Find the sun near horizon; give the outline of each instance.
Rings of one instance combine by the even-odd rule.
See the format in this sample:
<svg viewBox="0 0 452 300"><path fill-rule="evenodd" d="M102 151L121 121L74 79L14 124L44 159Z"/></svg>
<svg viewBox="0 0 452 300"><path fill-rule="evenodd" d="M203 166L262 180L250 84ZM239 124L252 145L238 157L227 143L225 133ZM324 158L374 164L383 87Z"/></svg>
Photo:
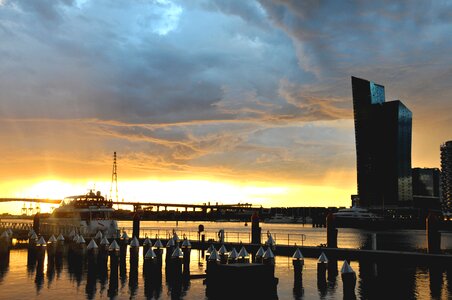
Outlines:
<svg viewBox="0 0 452 300"><path fill-rule="evenodd" d="M342 189L334 187L316 186L299 186L292 184L277 183L249 182L243 183L227 181L221 182L196 179L192 180L150 179L146 180L121 180L118 184L118 195L119 201L131 202L190 203L194 204L211 203L227 204L248 203L258 206L269 207L349 206L350 193L348 188ZM115 199L115 192L110 196L111 181L66 181L58 179L31 180L6 183L0 183L1 197L16 198L29 198L62 199L69 196L84 194L91 190L99 191L108 199ZM0 213L20 214L24 204L20 202L0 203ZM39 203L41 212L51 212L56 205ZM124 206L123 209L131 209L131 207ZM344 201L337 201L341 196ZM28 202L25 207L31 207Z"/></svg>

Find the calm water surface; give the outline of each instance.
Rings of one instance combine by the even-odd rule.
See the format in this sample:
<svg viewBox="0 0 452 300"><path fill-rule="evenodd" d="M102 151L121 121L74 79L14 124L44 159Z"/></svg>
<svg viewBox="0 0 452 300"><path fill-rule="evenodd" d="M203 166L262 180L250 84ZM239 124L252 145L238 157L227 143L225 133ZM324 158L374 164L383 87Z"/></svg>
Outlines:
<svg viewBox="0 0 452 300"><path fill-rule="evenodd" d="M131 267L128 256L116 276L111 274L110 267L103 276L99 270L89 272L89 263L80 264L64 258L61 262L49 261L47 257L41 264L28 261L27 250L11 250L9 261L2 260L0 266L0 299L149 299L145 292L145 281L142 270L143 264L141 249L138 268ZM356 271L358 279L355 293L357 299L452 299L452 266L430 267L413 267L351 262L352 268ZM316 259L305 259L302 285L294 285L292 261L286 257L276 257L275 276L279 278L278 291L278 299L343 299L342 282L340 276L329 275L326 286L318 285ZM425 237L422 231L392 231L390 232L377 232L379 248L406 250L416 249L421 252L425 245ZM287 234L307 234L305 245L317 245L325 242L325 230L299 225L262 224L263 231L269 230L277 236L277 241L287 240ZM339 233L339 247L368 248L372 232L347 229L342 229ZM150 232L158 227L162 235L174 228L181 232L197 231L198 222L180 222L176 228L176 222L142 222L142 230ZM205 299L205 288L201 278L190 281L181 295L181 299ZM215 234L221 227L230 232L242 232L244 237L250 229L241 223L213 223L203 222L207 233ZM190 270L192 275L204 273L205 263L199 251L192 250ZM162 287L157 299L174 299L163 274ZM445 234L442 246L451 248L450 235ZM129 228L130 222L120 222L122 227ZM343 261L339 261L337 271L341 266Z"/></svg>

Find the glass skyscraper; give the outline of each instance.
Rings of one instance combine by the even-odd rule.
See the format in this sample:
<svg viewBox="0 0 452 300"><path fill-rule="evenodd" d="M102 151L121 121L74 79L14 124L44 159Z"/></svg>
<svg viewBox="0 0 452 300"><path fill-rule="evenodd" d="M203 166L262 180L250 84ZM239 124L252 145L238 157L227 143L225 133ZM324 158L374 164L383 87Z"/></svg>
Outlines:
<svg viewBox="0 0 452 300"><path fill-rule="evenodd" d="M359 202L360 206L377 208L386 207L408 207L412 205L411 149L412 119L412 112L399 100L385 102L385 93L384 86L363 79L352 77L353 106L354 112L355 131L357 162L357 178Z"/></svg>

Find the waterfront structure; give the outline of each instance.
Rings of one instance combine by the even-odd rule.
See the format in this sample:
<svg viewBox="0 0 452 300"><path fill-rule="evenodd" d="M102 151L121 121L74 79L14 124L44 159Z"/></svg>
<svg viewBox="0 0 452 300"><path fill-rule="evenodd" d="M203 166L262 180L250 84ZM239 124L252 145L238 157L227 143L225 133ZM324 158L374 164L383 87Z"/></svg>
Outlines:
<svg viewBox="0 0 452 300"><path fill-rule="evenodd" d="M439 199L439 192L440 170L437 168L412 168L413 191L413 195L423 196L438 197Z"/></svg>
<svg viewBox="0 0 452 300"><path fill-rule="evenodd" d="M418 208L433 209L440 209L440 170L437 168L412 168L413 194L413 202L414 206Z"/></svg>
<svg viewBox="0 0 452 300"><path fill-rule="evenodd" d="M352 84L357 164L357 176L359 203L360 206L372 208L412 207L411 147L412 113L400 100L385 102L385 91L383 86L364 79L352 77Z"/></svg>
<svg viewBox="0 0 452 300"><path fill-rule="evenodd" d="M448 141L440 146L441 156L441 180L442 202L443 210L447 211L452 212L452 141Z"/></svg>

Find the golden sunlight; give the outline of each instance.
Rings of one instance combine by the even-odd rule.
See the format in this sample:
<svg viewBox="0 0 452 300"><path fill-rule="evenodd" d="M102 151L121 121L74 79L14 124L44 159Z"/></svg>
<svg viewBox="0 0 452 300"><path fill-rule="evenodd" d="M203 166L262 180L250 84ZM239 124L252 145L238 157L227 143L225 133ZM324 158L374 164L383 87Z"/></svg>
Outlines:
<svg viewBox="0 0 452 300"><path fill-rule="evenodd" d="M249 203L266 207L289 206L348 206L350 190L348 187L343 188L319 186L303 186L280 183L247 182L243 183L227 182L215 182L207 180L162 180L151 179L147 180L120 182L118 188L118 201L135 202L188 203L215 203L224 204ZM16 182L7 186L6 183L0 184L1 189L5 194L0 197L61 199L68 196L83 194L91 189L100 191L105 197L115 199L115 195L110 195L110 182L103 181L99 182L70 182L54 179L46 179L41 181L29 182ZM23 204L3 203L0 206L0 213L8 212L14 214L19 214ZM51 212L52 205L40 204L41 212Z"/></svg>

